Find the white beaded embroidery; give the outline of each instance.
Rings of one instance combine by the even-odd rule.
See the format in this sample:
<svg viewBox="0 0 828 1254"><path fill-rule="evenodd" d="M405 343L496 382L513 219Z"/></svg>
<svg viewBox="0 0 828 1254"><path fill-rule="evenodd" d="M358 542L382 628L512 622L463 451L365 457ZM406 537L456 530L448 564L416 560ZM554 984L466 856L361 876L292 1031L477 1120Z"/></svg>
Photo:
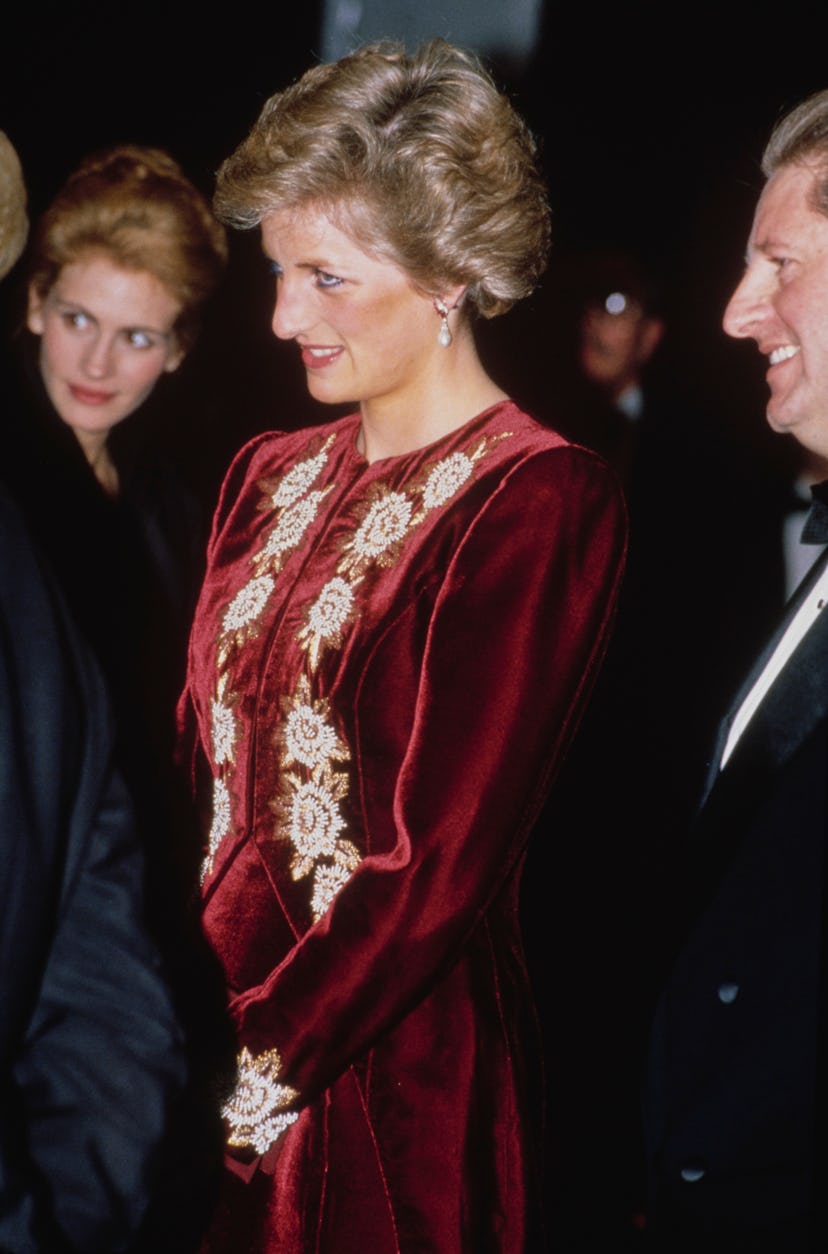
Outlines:
<svg viewBox="0 0 828 1254"><path fill-rule="evenodd" d="M224 634L242 630L259 616L274 588L274 581L269 573L249 580L233 598L224 615L222 622L222 630Z"/></svg>
<svg viewBox="0 0 828 1254"><path fill-rule="evenodd" d="M325 770L319 780L302 782L292 775L285 775L285 782L291 786L292 794L287 804L287 832L296 852L291 864L291 872L294 879L301 879L312 871L319 857L332 858L336 853L337 839L346 826L338 803L347 793L347 777Z"/></svg>
<svg viewBox="0 0 828 1254"><path fill-rule="evenodd" d="M254 558L254 565L258 571L267 566L277 572L281 568L283 557L298 546L308 528L315 519L320 504L330 489L313 492L290 507L285 509L276 525L269 534L264 547Z"/></svg>
<svg viewBox="0 0 828 1254"><path fill-rule="evenodd" d="M348 776L334 769L335 763L349 760L350 752L331 725L328 701L313 699L308 676L301 677L294 697L286 699L286 718L280 733L283 796L270 804L279 816L278 831L289 838L295 852L289 868L295 881L313 873L311 909L314 920L319 919L362 860L356 845L340 836L347 826L339 804L348 795ZM411 485L407 494L378 486L369 499L364 517L343 549L337 575L325 584L310 607L297 639L307 650L310 673L316 671L323 646L340 647L346 625L356 614L354 591L373 562L385 567L396 560L405 535L435 509L445 504L473 474L474 463L488 451L493 441L483 436L471 453L454 452L433 466L424 481ZM223 616L223 636L241 632L257 619L275 586L271 573L278 574L285 554L299 546L332 486L308 493L327 460L333 434L317 455L295 465L277 481L259 483L267 494L260 508L283 511L252 562L257 573L234 597ZM237 728L232 712L222 699L222 682L212 708L214 765L232 762ZM216 850L231 821L229 791L217 779L213 826L205 866L209 870ZM222 669L233 642L227 639L219 650L218 663Z"/></svg>
<svg viewBox="0 0 828 1254"><path fill-rule="evenodd" d="M354 611L354 594L352 584L337 575L323 587L315 602L310 607L305 625L298 633L298 640L308 648L312 668L316 668L320 649L323 644L340 645L342 630Z"/></svg>
<svg viewBox="0 0 828 1254"><path fill-rule="evenodd" d="M215 778L213 784L213 810L212 821L208 839L208 849L202 864L201 875L202 882L212 872L215 855L221 842L230 830L232 820L231 799L228 787L222 778Z"/></svg>
<svg viewBox="0 0 828 1254"><path fill-rule="evenodd" d="M274 508L283 508L292 505L312 484L321 472L328 459L328 451L335 437L331 434L318 454L295 465L282 476L269 498L270 505Z"/></svg>
<svg viewBox="0 0 828 1254"><path fill-rule="evenodd" d="M336 895L360 864L361 858L356 846L346 840L339 840L332 863L320 864L315 867L311 908L314 920L318 921L327 910Z"/></svg>
<svg viewBox="0 0 828 1254"><path fill-rule="evenodd" d="M330 637L339 633L352 612L354 603L353 589L349 583L341 578L335 577L325 585L309 611L309 624L313 632L325 637Z"/></svg>
<svg viewBox="0 0 828 1254"><path fill-rule="evenodd" d="M238 729L232 706L225 698L227 674L224 670L232 649L241 645L265 607L275 587L274 575L279 573L284 555L298 546L317 514L322 501L333 485L311 493L302 499L324 467L334 438L331 434L318 454L297 464L277 481L262 481L259 486L268 494L259 508L281 511L276 524L267 535L264 546L252 559L255 573L231 600L222 617L217 663L220 674L216 695L211 704L211 733L214 769L233 763ZM231 823L231 806L229 790L220 776L214 779L214 811L207 852L202 867L202 880L211 873L216 852ZM306 720L304 732L306 743L313 732L314 709L310 708L311 723ZM333 742L330 749L336 750L336 737Z"/></svg>
<svg viewBox="0 0 828 1254"><path fill-rule="evenodd" d="M325 699L312 700L308 676L302 676L293 697L282 702L286 717L278 738L283 769L281 776L283 795L271 805L277 815L277 835L290 839L294 852L289 869L295 881L314 873L311 908L315 921L324 913L337 891L360 862L360 855L355 846L339 837L347 825L338 804L348 795L349 783L347 773L335 771L335 763L350 760L349 749L331 725L329 702Z"/></svg>
<svg viewBox="0 0 828 1254"><path fill-rule="evenodd" d="M439 507L452 497L473 473L473 459L461 452L457 452L437 463L430 472L422 493L422 503L425 510L429 511Z"/></svg>
<svg viewBox="0 0 828 1254"><path fill-rule="evenodd" d="M348 758L347 750L321 713L310 704L301 703L289 714L284 734L285 748L285 758L306 766L312 770L324 767L330 758Z"/></svg>
<svg viewBox="0 0 828 1254"><path fill-rule="evenodd" d="M238 730L233 712L223 701L226 684L226 674L219 681L216 696L211 703L211 731L213 758L214 765L218 766L227 763L232 763L234 759L235 745Z"/></svg>
<svg viewBox="0 0 828 1254"><path fill-rule="evenodd" d="M234 1093L221 1110L228 1124L228 1144L237 1147L253 1148L258 1154L265 1154L285 1129L297 1120L298 1113L283 1109L297 1100L299 1095L295 1089L278 1082L281 1059L275 1048L254 1056L245 1046L238 1056L238 1078Z"/></svg>
<svg viewBox="0 0 828 1254"><path fill-rule="evenodd" d="M365 518L355 533L350 546L361 559L381 559L391 547L403 538L410 524L413 510L412 502L403 494L396 492L389 492L371 506Z"/></svg>

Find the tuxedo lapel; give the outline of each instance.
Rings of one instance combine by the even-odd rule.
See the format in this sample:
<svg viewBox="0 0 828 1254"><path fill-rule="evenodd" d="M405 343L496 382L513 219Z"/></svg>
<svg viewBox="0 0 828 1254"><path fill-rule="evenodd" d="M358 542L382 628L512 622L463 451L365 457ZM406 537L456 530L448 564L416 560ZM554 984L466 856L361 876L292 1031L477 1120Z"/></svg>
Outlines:
<svg viewBox="0 0 828 1254"><path fill-rule="evenodd" d="M734 776L747 767L753 775L779 770L828 714L828 608L825 609L804 637L778 676L761 703L720 775L724 779L732 769Z"/></svg>
<svg viewBox="0 0 828 1254"><path fill-rule="evenodd" d="M828 606L807 632L763 699L725 767L720 771L719 765L733 720L797 612L828 565L828 551L819 558L787 604L777 627L756 659L719 726L714 750L699 805L699 812L706 806L711 795L727 778L741 773L739 768L753 756L767 769L772 769L788 756L807 736L828 708Z"/></svg>
<svg viewBox="0 0 828 1254"><path fill-rule="evenodd" d="M793 784L783 784L780 774L819 727L828 725L828 606L800 642L759 705L723 769L712 773L712 780L690 831L677 916L685 932L703 913L738 854L755 815L761 813L774 796ZM793 598L779 626L741 688L720 731L717 761L733 718L802 601L828 562L826 557Z"/></svg>

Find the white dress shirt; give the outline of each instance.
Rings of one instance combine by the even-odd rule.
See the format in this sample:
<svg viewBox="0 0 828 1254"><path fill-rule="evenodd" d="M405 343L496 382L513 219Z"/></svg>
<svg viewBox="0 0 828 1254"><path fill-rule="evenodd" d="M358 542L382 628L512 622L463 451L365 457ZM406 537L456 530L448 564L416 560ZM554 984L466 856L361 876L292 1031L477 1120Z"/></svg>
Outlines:
<svg viewBox="0 0 828 1254"><path fill-rule="evenodd" d="M828 567L827 565L793 618L759 676L739 708L731 725L719 766L723 768L764 697L796 648L813 625L828 602Z"/></svg>

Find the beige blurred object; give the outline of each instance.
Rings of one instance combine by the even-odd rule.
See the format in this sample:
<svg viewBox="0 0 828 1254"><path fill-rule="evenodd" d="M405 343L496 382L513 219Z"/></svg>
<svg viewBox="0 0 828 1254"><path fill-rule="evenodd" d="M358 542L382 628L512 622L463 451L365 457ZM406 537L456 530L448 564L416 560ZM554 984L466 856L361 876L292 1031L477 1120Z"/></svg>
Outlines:
<svg viewBox="0 0 828 1254"><path fill-rule="evenodd" d="M15 149L4 132L0 131L0 278L4 277L11 269L22 253L28 235L28 220L26 210L26 192L21 165Z"/></svg>

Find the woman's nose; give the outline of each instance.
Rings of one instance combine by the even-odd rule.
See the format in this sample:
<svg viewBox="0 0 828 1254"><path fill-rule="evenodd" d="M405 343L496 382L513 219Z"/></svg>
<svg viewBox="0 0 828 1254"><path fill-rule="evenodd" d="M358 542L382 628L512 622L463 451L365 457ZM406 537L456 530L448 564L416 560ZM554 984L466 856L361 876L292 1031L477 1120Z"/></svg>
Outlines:
<svg viewBox="0 0 828 1254"><path fill-rule="evenodd" d="M82 366L85 374L90 378L99 379L105 378L111 373L113 346L111 340L103 334L99 333L88 343L82 361Z"/></svg>
<svg viewBox="0 0 828 1254"><path fill-rule="evenodd" d="M309 294L305 291L302 283L280 276L277 280L275 305L271 324L273 333L280 339L293 339L312 324L309 310Z"/></svg>

